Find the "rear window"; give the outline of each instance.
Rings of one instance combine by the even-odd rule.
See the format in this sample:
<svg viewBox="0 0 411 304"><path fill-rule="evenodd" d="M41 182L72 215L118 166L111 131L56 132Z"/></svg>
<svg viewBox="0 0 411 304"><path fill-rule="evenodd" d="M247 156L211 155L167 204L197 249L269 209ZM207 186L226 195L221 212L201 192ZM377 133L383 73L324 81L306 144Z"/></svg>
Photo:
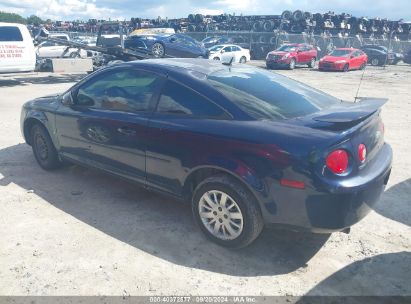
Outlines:
<svg viewBox="0 0 411 304"><path fill-rule="evenodd" d="M0 29L0 41L4 42L7 41L7 42L14 41L23 41L23 38L19 28L14 26L1 26Z"/></svg>
<svg viewBox="0 0 411 304"><path fill-rule="evenodd" d="M222 70L213 73L208 76L208 80L214 87L245 112L255 119L262 119L277 120L294 118L308 115L329 107L332 105L341 102L338 99L306 85L283 76L262 70L246 68L232 68L231 71L227 70Z"/></svg>

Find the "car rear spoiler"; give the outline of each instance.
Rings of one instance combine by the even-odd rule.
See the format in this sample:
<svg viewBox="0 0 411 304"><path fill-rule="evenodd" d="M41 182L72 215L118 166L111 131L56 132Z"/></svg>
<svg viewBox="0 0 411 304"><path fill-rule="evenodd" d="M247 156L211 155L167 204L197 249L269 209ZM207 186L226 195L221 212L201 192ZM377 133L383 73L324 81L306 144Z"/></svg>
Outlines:
<svg viewBox="0 0 411 304"><path fill-rule="evenodd" d="M365 119L373 114L381 108L389 99L385 98L359 97L361 98L356 98L360 101L354 103L350 102L341 102L338 106L333 106L323 111L319 112L319 116L314 116L313 120L321 122L326 122L336 124L354 124L359 122Z"/></svg>

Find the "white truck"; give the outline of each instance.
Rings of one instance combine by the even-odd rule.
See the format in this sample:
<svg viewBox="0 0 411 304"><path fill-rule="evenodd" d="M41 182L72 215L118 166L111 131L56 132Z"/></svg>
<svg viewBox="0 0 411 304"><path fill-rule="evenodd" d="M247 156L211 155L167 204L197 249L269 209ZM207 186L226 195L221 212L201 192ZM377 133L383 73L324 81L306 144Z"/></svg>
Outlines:
<svg viewBox="0 0 411 304"><path fill-rule="evenodd" d="M22 24L12 23L6 23L0 22L0 73L4 73L25 72L34 71L36 62L36 56L32 38L26 26Z"/></svg>

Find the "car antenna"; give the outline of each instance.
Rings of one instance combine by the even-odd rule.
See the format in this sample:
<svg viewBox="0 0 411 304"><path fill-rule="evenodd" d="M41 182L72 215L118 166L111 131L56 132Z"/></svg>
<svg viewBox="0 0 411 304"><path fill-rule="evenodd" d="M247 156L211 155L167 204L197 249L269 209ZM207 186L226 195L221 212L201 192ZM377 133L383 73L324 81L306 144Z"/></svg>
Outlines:
<svg viewBox="0 0 411 304"><path fill-rule="evenodd" d="M361 77L357 90L356 95L354 99L355 104L357 101L358 100L362 99L360 98L362 97L358 97L358 96L362 82L365 72L365 67L361 76Z"/></svg>
<svg viewBox="0 0 411 304"><path fill-rule="evenodd" d="M230 69L234 60L234 58L233 56L227 64L227 62L223 62L222 64L230 67ZM231 69L230 70L231 72Z"/></svg>

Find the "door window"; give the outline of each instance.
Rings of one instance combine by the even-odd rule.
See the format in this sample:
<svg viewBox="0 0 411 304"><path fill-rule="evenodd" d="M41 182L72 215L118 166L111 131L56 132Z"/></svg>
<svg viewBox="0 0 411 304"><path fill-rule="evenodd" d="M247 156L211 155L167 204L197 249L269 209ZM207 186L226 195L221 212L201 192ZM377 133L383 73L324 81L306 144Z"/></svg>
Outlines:
<svg viewBox="0 0 411 304"><path fill-rule="evenodd" d="M132 70L119 70L108 72L94 80L88 82L81 86L78 90L75 103L79 106L85 106L93 108L116 111L133 112L141 112L150 110L150 103L153 96L159 88L161 80L158 76L144 71Z"/></svg>
<svg viewBox="0 0 411 304"><path fill-rule="evenodd" d="M221 117L225 116L225 112L219 107L204 97L198 94L192 90L172 81L168 81L165 85L162 91L157 108L157 113L184 115L221 118Z"/></svg>

